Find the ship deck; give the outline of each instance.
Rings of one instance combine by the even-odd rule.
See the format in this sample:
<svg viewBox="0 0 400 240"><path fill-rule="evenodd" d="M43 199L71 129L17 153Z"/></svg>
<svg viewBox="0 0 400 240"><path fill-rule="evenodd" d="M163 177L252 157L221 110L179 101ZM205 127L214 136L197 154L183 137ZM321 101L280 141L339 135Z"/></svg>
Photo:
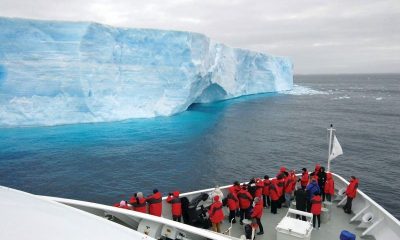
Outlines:
<svg viewBox="0 0 400 240"><path fill-rule="evenodd" d="M358 237L355 239L360 239L363 229L357 229L357 224L353 223L350 223L350 219L355 215L351 214L346 214L341 207L337 207L338 202L333 202L331 210L331 219L324 224L321 220L321 225L320 229L313 229L311 235L311 239L318 240L335 240L339 239L340 234L342 230L346 230L354 234ZM264 209L264 211L261 222L264 228L264 235L255 235L255 239L266 240L277 239L277 232L275 228L279 223L285 216L288 210L288 208L283 207L279 209L277 214L273 214L270 212L270 208ZM231 234L232 237L240 238L241 235L244 235L244 225L240 225L237 217L237 223L232 225ZM230 225L226 218L221 228L221 231L228 229ZM368 237L368 239L375 239L372 237ZM260 230L256 229L256 233ZM367 239L364 236L363 239Z"/></svg>
<svg viewBox="0 0 400 240"><path fill-rule="evenodd" d="M312 229L310 238L301 238L289 236L281 239L302 239L325 240L338 240L342 229L356 234L357 239L374 239L379 240L400 239L400 222L384 209L358 189L357 197L353 200L353 209L354 214L346 214L338 204L342 206L346 200L344 193L346 188L349 183L339 175L333 174L335 182L335 198L342 200L340 201L333 201L330 210L331 218L328 222L321 221L321 229ZM206 239L225 240L240 239L244 232L244 225L237 223L233 225L230 236L216 233L210 230L206 230L185 224L172 221L171 210L171 206L163 199L163 210L162 217L156 217L151 215L133 211L100 204L68 199L42 196L41 198L62 203L75 208L85 211L103 218L114 219L118 219L121 224L132 229L146 234L150 237L157 239L164 237L168 237L172 239L186 239L201 240ZM264 227L264 235L256 235L254 239L261 240L263 239L274 240L278 238L276 227L279 223L286 215L288 208L281 208L276 215L270 213L270 209L264 209L264 213L262 219L262 223ZM201 209L200 204L197 200L203 194L211 195L215 189L211 188L192 192L180 194L181 198L186 197L189 202L195 201L197 208ZM227 208L223 207L226 217L221 229L223 231L229 228ZM229 186L225 186L220 188L225 197L227 195ZM302 224L297 223L292 223L291 229L293 234L295 228ZM206 207L212 202L209 198L201 204ZM162 227L166 232L160 232Z"/></svg>

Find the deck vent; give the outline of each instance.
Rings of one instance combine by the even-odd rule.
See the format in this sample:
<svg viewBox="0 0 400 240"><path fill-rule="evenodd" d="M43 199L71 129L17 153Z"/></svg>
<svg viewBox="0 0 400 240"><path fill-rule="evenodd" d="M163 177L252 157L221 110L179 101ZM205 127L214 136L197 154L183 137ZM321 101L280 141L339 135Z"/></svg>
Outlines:
<svg viewBox="0 0 400 240"><path fill-rule="evenodd" d="M373 221L374 217L374 215L370 212L366 213L365 213L362 218L362 222L367 223L371 223Z"/></svg>

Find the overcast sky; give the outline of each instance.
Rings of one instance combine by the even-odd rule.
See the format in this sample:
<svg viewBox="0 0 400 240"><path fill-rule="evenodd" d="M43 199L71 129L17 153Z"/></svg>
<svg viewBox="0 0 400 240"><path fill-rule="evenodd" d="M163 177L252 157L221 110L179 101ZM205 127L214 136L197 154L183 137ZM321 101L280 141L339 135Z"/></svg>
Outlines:
<svg viewBox="0 0 400 240"><path fill-rule="evenodd" d="M0 16L77 21L94 21L115 26L183 30L203 33L216 40L231 46L292 57L296 74L322 73L371 73L400 72L400 0L361 0L357 1L345 0L341 1L331 0L278 0L274 1L260 0L162 0L158 1L144 0L62 0L0 0Z"/></svg>

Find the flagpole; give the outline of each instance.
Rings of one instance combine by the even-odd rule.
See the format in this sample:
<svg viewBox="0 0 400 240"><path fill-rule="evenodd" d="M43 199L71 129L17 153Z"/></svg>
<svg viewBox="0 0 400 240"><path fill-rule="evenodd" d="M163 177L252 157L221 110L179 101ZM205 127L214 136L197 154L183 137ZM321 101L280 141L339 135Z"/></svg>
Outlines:
<svg viewBox="0 0 400 240"><path fill-rule="evenodd" d="M332 135L334 130L333 128L333 124L331 124L329 129L327 129L329 132L329 139L328 154L328 159L327 172L330 172L330 156L332 148Z"/></svg>

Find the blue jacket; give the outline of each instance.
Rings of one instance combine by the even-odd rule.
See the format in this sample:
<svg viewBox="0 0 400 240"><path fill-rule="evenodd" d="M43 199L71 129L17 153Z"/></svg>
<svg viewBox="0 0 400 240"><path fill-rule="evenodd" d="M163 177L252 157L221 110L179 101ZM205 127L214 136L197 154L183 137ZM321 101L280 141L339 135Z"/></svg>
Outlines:
<svg viewBox="0 0 400 240"><path fill-rule="evenodd" d="M311 183L307 185L306 189L307 195L307 200L311 200L312 198L315 194L315 193L320 192L320 189L317 182L316 181L312 181Z"/></svg>

